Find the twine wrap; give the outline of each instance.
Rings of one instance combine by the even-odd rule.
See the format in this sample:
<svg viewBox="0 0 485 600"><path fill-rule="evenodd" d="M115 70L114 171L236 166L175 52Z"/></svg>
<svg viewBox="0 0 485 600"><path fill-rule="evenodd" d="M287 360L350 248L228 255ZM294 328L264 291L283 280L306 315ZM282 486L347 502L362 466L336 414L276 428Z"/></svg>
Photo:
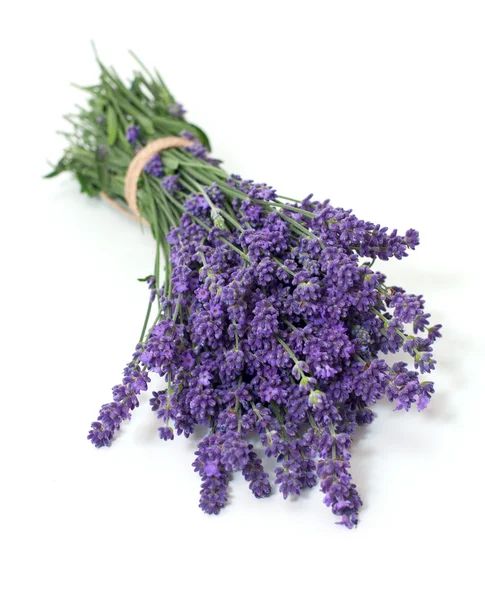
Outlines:
<svg viewBox="0 0 485 600"><path fill-rule="evenodd" d="M119 210L132 218L146 222L140 215L137 204L137 188L138 180L144 168L151 158L160 152L172 148L181 148L191 146L193 142L186 139L174 136L167 136L151 141L137 153L130 163L125 176L124 185L124 193L128 209L118 203L111 198L103 191L100 192L100 197L107 201Z"/></svg>

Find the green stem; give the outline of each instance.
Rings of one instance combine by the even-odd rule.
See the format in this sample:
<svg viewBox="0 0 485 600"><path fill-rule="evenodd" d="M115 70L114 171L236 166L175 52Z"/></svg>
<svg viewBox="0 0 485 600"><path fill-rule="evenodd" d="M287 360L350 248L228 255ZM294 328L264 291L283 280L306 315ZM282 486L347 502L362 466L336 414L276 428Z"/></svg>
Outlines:
<svg viewBox="0 0 485 600"><path fill-rule="evenodd" d="M144 321L143 326L140 337L138 343L142 343L144 339L149 319L151 313L152 305L152 301L150 301L148 305Z"/></svg>
<svg viewBox="0 0 485 600"><path fill-rule="evenodd" d="M288 268L278 259L273 257L273 261L284 270L289 274L293 276L293 277L297 275L294 272Z"/></svg>
<svg viewBox="0 0 485 600"><path fill-rule="evenodd" d="M276 336L277 341L279 342L289 355L296 365L299 362L298 359L293 352L285 342L278 336Z"/></svg>
<svg viewBox="0 0 485 600"><path fill-rule="evenodd" d="M182 184L190 191L194 193L200 193L204 197L214 213L220 214L230 223L237 229L244 232L244 229L238 221L227 211L223 209L218 207L214 204L205 190L198 182L187 175L182 175ZM189 184L192 183L192 186L188 185L186 181L184 181L187 177L189 180Z"/></svg>

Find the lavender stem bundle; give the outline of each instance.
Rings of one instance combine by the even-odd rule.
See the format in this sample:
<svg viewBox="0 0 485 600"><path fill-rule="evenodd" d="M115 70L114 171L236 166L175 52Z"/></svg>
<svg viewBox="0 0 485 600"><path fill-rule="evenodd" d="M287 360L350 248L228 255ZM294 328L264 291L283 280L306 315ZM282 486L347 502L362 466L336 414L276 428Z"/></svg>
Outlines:
<svg viewBox="0 0 485 600"><path fill-rule="evenodd" d="M156 243L153 273L144 279L149 287L149 300L138 343L110 402L103 406L87 437L97 447L108 446L123 422L129 420L154 373L165 379L164 389L153 392L150 403L160 422L160 439L173 440L175 432L189 437L197 424L207 427L207 434L198 447L193 465L201 478L200 508L210 514L217 514L227 501L227 491L232 472L240 470L257 499L271 494L271 480L250 440L257 434L265 456L277 458L274 483L285 498L320 483L325 503L349 529L357 524L362 501L349 473L352 438L359 427L369 425L375 417L373 405L385 396L400 410L425 409L433 392L433 384L424 377L435 367L431 345L441 336L439 324L431 326L422 295L409 294L399 287L386 285L386 276L374 269L376 260L402 259L420 243L418 233L411 228L403 235L358 218L351 212L314 199L311 195L300 201L281 196L272 187L226 173L219 160L209 157L209 140L201 129L185 120L184 108L177 103L156 71L153 77L142 64L128 85L100 62L100 83L83 89L89 94L88 107L66 117L74 131L66 134L68 148L50 176L66 171L73 172L88 196L104 193L124 206L124 176L133 157L149 141L166 136L180 136L192 141L191 147L168 149L149 160L138 183L138 212L148 222ZM386 361L383 355L407 352L411 363Z"/></svg>

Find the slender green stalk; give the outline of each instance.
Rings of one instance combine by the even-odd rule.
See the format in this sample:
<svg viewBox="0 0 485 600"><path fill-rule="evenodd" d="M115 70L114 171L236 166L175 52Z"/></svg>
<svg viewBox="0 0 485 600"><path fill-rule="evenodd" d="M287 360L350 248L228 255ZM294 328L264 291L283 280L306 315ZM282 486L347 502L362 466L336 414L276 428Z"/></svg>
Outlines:
<svg viewBox="0 0 485 600"><path fill-rule="evenodd" d="M138 343L142 343L145 337L146 330L148 325L148 323L150 316L152 307L152 303L150 299L148 305L142 329Z"/></svg>

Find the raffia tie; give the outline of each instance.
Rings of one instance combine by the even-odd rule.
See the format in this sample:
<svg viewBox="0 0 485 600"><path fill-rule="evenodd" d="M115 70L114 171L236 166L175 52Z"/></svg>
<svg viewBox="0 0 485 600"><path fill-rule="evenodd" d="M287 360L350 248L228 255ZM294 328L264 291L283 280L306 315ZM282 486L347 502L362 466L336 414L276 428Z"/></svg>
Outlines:
<svg viewBox="0 0 485 600"><path fill-rule="evenodd" d="M109 197L105 192L101 191L99 196L129 217L147 223L140 215L137 204L137 188L138 180L144 168L151 158L160 152L172 148L178 148L187 147L193 144L193 142L183 138L172 136L167 136L151 141L137 153L130 163L125 176L124 183L124 192L127 208Z"/></svg>

